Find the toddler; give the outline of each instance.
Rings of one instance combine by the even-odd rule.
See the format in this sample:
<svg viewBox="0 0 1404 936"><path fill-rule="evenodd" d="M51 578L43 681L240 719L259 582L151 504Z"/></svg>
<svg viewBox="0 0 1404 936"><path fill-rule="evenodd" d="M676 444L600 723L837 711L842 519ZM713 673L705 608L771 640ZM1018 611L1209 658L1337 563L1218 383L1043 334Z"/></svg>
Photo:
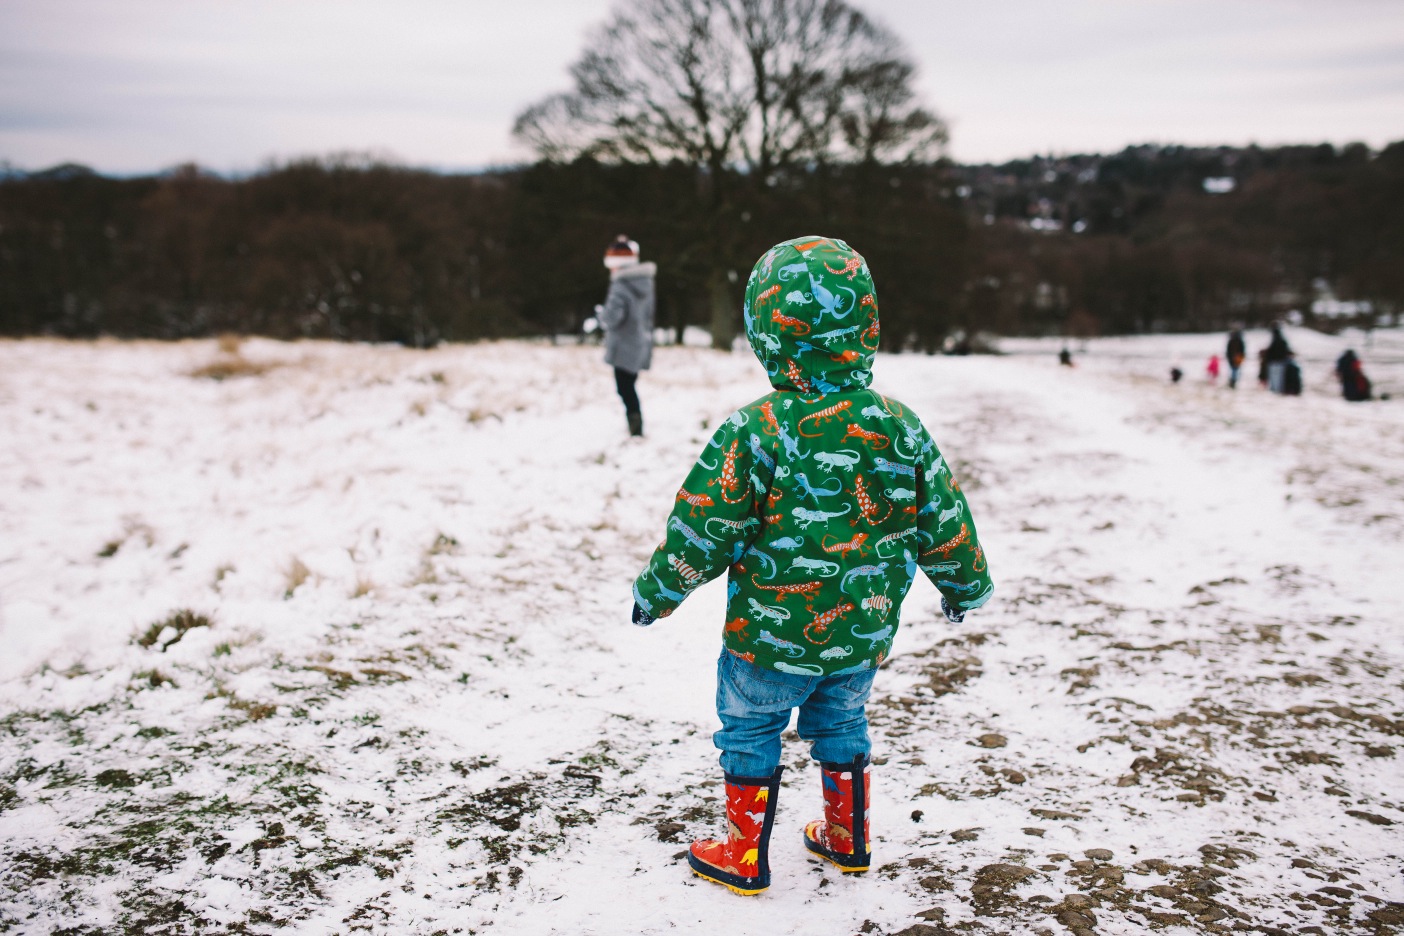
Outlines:
<svg viewBox="0 0 1404 936"><path fill-rule="evenodd" d="M866 261L843 240L806 236L775 245L759 259L748 279L743 316L749 342L775 390L734 413L718 428L679 490L663 541L634 585L634 624L646 625L673 612L693 589L729 570L724 648L718 662L717 709L723 728L714 735L726 784L727 834L692 843L688 859L694 873L743 895L758 894L769 886L768 848L780 781L781 735L798 707L797 730L821 768L824 817L805 828L805 846L847 873L870 867L870 745L864 708L875 673L890 651L901 603L919 568L941 592L946 617L955 622L988 599L993 588L966 499L919 417L897 401L868 389L879 334L877 297Z"/></svg>

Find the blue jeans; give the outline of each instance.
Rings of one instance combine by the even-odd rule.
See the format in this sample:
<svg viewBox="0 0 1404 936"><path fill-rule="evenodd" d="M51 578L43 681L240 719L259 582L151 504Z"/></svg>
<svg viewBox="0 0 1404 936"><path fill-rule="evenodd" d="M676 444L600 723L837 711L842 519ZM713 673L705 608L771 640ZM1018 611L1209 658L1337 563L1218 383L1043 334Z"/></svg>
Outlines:
<svg viewBox="0 0 1404 936"><path fill-rule="evenodd" d="M824 677L791 674L759 667L723 649L718 662L717 709L723 728L713 735L714 745L722 751L720 759L724 773L751 778L772 776L781 758L781 735L789 723L791 711L799 707L798 735L811 743L811 756L817 761L829 763L851 763L854 757L871 753L864 706L871 691L875 669L847 675Z"/></svg>

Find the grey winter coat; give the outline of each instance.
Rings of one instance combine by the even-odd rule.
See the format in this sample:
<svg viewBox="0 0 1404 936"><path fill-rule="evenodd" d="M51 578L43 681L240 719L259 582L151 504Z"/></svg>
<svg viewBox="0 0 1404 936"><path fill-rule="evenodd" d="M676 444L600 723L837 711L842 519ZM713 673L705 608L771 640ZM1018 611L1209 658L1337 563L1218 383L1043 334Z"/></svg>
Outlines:
<svg viewBox="0 0 1404 936"><path fill-rule="evenodd" d="M605 362L611 366L636 373L649 368L651 362L652 338L654 323L656 263L648 262L625 267L613 271L607 297L598 318L605 331Z"/></svg>

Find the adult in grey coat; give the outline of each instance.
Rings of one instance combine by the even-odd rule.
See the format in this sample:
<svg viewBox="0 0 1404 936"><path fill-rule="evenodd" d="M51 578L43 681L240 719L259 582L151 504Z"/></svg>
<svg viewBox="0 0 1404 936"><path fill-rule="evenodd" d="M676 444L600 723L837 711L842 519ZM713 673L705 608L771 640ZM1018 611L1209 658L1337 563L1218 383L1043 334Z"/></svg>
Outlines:
<svg viewBox="0 0 1404 936"><path fill-rule="evenodd" d="M622 235L606 251L604 263L610 270L610 284L605 303L598 308L598 320L605 332L605 362L614 368L617 391L624 404L630 435L642 436L642 416L635 385L638 373L650 367L654 321L656 263L639 263L639 245Z"/></svg>

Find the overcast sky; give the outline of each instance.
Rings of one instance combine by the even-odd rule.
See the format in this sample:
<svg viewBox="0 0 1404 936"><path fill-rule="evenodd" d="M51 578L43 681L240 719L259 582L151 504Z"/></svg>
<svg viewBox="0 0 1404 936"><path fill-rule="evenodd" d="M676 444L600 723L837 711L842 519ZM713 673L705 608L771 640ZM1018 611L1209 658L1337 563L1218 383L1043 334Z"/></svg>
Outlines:
<svg viewBox="0 0 1404 936"><path fill-rule="evenodd" d="M141 173L192 160L220 172L247 172L273 160L343 151L373 151L412 165L457 170L526 159L509 137L513 117L524 105L568 86L567 65L577 57L592 25L606 18L610 0L0 0L0 159L28 170L72 160L114 173ZM1374 146L1404 138L1404 1L1390 0L855 0L904 39L921 69L919 89L952 126L952 156L962 161L995 161L1037 153L1111 151L1136 142L1249 143L1364 141Z"/></svg>

